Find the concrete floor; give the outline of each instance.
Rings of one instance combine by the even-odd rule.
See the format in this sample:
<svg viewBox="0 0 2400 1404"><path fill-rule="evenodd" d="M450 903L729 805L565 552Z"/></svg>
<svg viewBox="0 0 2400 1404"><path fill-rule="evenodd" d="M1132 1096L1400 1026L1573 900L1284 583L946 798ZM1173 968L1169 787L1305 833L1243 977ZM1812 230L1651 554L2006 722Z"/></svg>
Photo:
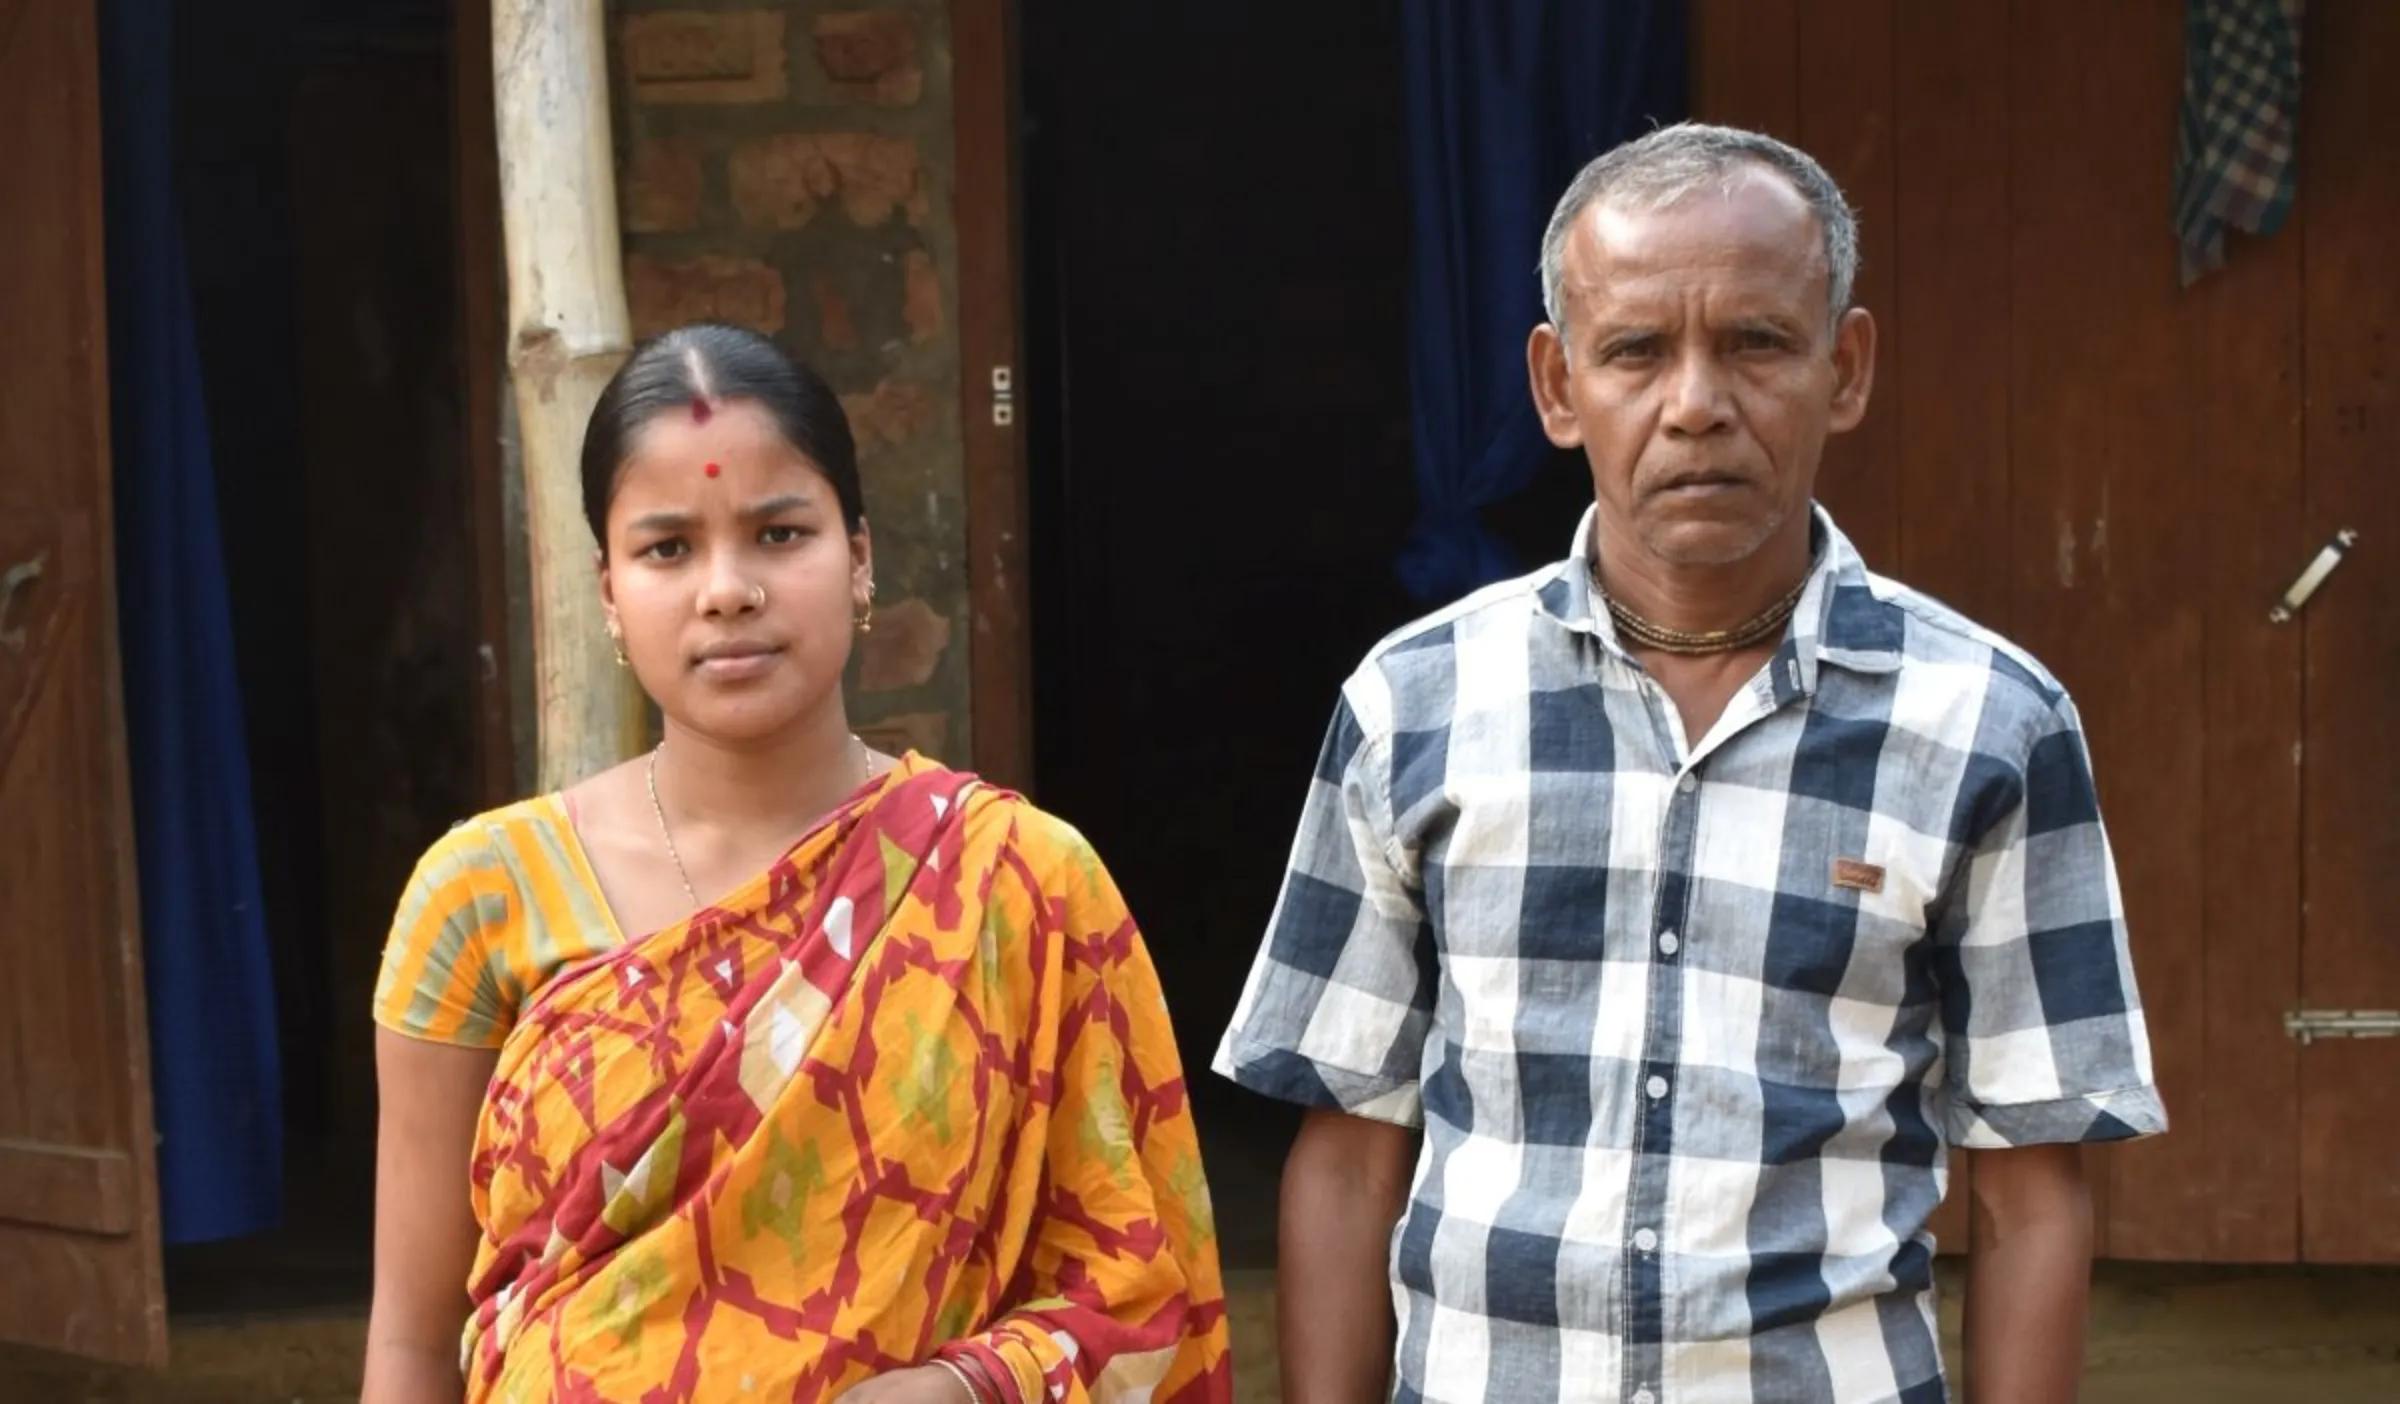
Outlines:
<svg viewBox="0 0 2400 1404"><path fill-rule="evenodd" d="M2103 1266L2095 1293L2091 1364L2082 1404L2393 1404L2400 1399L2400 1272L2302 1272ZM0 1399L12 1404L353 1404L364 1322L354 1314L181 1323L174 1329L174 1367L164 1375L90 1368L27 1352L0 1351ZM1257 1269L1232 1274L1239 1404L1277 1402L1272 1277Z"/></svg>

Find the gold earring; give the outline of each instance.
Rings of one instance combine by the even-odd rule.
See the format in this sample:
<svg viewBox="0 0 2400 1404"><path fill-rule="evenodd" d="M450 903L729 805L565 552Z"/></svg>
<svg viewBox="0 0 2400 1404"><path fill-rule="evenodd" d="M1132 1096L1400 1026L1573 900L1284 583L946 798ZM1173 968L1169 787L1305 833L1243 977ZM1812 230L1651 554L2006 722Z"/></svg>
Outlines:
<svg viewBox="0 0 2400 1404"><path fill-rule="evenodd" d="M871 599L864 609L854 620L854 625L857 633L861 635L871 634L872 630L873 607Z"/></svg>
<svg viewBox="0 0 2400 1404"><path fill-rule="evenodd" d="M625 649L621 627L612 619L606 628L613 646L615 662L621 667L630 667L630 661Z"/></svg>

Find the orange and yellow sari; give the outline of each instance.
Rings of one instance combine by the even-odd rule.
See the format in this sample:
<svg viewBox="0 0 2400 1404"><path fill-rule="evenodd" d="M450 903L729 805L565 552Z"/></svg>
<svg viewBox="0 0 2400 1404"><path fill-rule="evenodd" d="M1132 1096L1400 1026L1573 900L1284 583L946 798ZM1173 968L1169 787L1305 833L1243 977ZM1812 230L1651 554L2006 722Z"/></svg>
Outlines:
<svg viewBox="0 0 2400 1404"><path fill-rule="evenodd" d="M683 923L565 969L525 1005L503 1045L478 1134L472 1201L483 1228L465 1350L469 1401L830 1401L866 1378L941 1357L975 1368L1015 1403L1125 1399L1221 1404L1232 1396L1225 1319L1207 1192L1186 1091L1154 969L1115 887L1081 836L1020 799L915 757L847 803L752 885Z"/></svg>

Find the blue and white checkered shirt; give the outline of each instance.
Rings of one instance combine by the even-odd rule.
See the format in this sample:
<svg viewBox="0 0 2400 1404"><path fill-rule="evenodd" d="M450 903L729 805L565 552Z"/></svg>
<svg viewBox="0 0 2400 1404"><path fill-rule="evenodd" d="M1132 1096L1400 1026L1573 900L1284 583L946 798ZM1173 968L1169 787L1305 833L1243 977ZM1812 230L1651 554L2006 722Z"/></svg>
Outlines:
<svg viewBox="0 0 2400 1404"><path fill-rule="evenodd" d="M1591 585L1588 514L1566 563L1481 591L1382 642L1346 684L1309 795L1280 901L1215 1068L1248 1088L1300 1103L1425 1128L1424 1147L1393 1249L1399 1401L1689 1404L1944 1401L1927 1220L1944 1195L1947 1149L2128 1138L2164 1130L2112 865L2077 714L2059 684L2024 653L1923 596L1871 574L1820 510L1815 569L1783 643L1705 737L1687 739L1669 698L1624 651Z"/></svg>

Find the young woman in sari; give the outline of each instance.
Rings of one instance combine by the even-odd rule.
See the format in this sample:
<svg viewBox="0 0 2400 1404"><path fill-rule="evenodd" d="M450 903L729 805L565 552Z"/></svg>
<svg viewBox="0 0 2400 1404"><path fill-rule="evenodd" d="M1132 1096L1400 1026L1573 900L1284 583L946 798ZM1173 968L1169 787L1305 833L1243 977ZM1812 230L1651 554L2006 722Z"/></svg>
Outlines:
<svg viewBox="0 0 2400 1404"><path fill-rule="evenodd" d="M565 790L469 820L427 852L401 901L376 998L381 1105L375 1277L364 1403L785 1400L885 1404L1031 1404L1047 1400L1229 1401L1226 1330L1205 1182L1163 1000L1140 937L1100 862L1076 832L1019 798L922 758L875 755L849 731L840 684L853 640L872 626L873 565L850 429L830 389L758 335L699 325L639 347L597 402L583 452L586 508L600 546L599 588L611 636L665 719L658 750Z"/></svg>

